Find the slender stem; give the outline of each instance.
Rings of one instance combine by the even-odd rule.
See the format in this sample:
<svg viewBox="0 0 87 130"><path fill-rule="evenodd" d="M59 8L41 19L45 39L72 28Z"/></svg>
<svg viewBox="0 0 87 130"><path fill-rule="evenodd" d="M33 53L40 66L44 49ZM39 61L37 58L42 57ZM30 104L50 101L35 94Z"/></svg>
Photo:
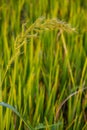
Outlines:
<svg viewBox="0 0 87 130"><path fill-rule="evenodd" d="M66 46L66 42L62 31L61 36L63 45L65 53L66 56L68 61L67 60L68 64L68 67L71 79L73 86L75 86L74 78L73 75L70 63L68 55L68 51Z"/></svg>

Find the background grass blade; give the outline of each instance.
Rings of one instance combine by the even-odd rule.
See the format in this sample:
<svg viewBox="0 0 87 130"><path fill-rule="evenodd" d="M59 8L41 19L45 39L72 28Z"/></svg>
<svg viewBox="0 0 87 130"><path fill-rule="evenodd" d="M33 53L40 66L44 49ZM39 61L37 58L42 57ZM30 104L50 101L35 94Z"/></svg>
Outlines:
<svg viewBox="0 0 87 130"><path fill-rule="evenodd" d="M0 102L0 106L2 106L8 108L14 112L21 120L22 118L22 120L27 127L28 128L31 130L35 130L34 129L30 124L28 124L25 120L16 109L12 106L6 103L2 102Z"/></svg>

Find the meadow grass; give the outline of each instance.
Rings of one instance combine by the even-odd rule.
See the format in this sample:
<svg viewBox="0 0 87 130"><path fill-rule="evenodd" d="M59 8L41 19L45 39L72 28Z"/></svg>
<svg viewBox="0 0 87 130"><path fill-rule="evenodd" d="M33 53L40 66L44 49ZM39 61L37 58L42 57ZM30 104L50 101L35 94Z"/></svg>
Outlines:
<svg viewBox="0 0 87 130"><path fill-rule="evenodd" d="M87 71L86 73L87 65L87 22L87 4L86 0L80 0L76 1L72 0L68 0L61 2L61 0L37 0L39 1L33 0L1 0L0 3L0 130L29 130L41 129L52 130L87 130L87 90Z"/></svg>

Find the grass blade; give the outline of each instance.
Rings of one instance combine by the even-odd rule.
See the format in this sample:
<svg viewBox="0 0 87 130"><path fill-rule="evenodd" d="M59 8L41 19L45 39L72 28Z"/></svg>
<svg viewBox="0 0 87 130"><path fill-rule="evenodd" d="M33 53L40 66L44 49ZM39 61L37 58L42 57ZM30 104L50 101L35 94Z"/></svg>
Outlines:
<svg viewBox="0 0 87 130"><path fill-rule="evenodd" d="M22 122L23 121L27 128L29 128L29 130L34 130L34 128L29 124L28 124L18 111L12 106L6 103L2 102L0 102L0 106L2 106L8 108L14 112L20 119L21 117Z"/></svg>

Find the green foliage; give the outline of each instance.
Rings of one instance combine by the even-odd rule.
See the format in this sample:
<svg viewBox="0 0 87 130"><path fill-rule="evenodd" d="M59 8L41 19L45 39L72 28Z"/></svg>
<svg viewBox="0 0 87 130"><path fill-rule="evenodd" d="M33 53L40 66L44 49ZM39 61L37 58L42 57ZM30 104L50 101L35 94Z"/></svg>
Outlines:
<svg viewBox="0 0 87 130"><path fill-rule="evenodd" d="M58 130L78 130L82 129L83 130L87 129L87 93L86 89L87 81L87 75L86 71L87 67L87 19L87 4L86 0L80 0L76 1L72 0L67 0L62 2L61 0L37 0L1 0L0 3L0 130L13 130L17 129L20 130L35 129Z"/></svg>

